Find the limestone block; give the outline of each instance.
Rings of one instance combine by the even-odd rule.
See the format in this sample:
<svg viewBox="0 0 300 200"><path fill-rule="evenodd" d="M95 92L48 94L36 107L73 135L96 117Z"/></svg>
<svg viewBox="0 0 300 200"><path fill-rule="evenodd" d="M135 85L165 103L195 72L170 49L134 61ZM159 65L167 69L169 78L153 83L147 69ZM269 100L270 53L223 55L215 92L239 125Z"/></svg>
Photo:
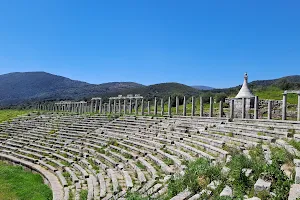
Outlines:
<svg viewBox="0 0 300 200"><path fill-rule="evenodd" d="M300 184L300 167L296 167L295 172L296 170L295 180L295 184Z"/></svg>
<svg viewBox="0 0 300 200"><path fill-rule="evenodd" d="M294 137L295 140L299 142L300 142L300 134L295 134Z"/></svg>
<svg viewBox="0 0 300 200"><path fill-rule="evenodd" d="M292 173L293 167L291 167L291 166L287 164L283 164L281 167L281 169L287 177L291 179L292 177Z"/></svg>
<svg viewBox="0 0 300 200"><path fill-rule="evenodd" d="M290 188L288 200L297 200L295 199L300 198L300 184L295 184L291 185L291 188Z"/></svg>
<svg viewBox="0 0 300 200"><path fill-rule="evenodd" d="M269 191L271 186L271 182L264 181L263 179L258 179L254 186L255 193L256 192L265 191L263 190Z"/></svg>
<svg viewBox="0 0 300 200"><path fill-rule="evenodd" d="M232 156L230 155L228 155L226 159L226 163L228 163L232 160Z"/></svg>
<svg viewBox="0 0 300 200"><path fill-rule="evenodd" d="M221 191L220 196L224 196L233 197L233 193L232 188L226 185L222 192Z"/></svg>
<svg viewBox="0 0 300 200"><path fill-rule="evenodd" d="M244 176L249 177L252 172L252 169L249 169L245 168L243 170L242 168L242 172L246 175Z"/></svg>
<svg viewBox="0 0 300 200"><path fill-rule="evenodd" d="M207 184L207 188L211 189L212 190L218 189L216 188L222 183L220 181L214 180L216 181L212 181L208 186Z"/></svg>
<svg viewBox="0 0 300 200"><path fill-rule="evenodd" d="M296 167L300 167L300 159L294 159L294 163Z"/></svg>
<svg viewBox="0 0 300 200"><path fill-rule="evenodd" d="M224 166L221 171L222 174L226 176L229 174L230 170L231 169L227 167L225 166Z"/></svg>
<svg viewBox="0 0 300 200"><path fill-rule="evenodd" d="M245 199L246 200L261 200L261 199L257 197L254 197Z"/></svg>

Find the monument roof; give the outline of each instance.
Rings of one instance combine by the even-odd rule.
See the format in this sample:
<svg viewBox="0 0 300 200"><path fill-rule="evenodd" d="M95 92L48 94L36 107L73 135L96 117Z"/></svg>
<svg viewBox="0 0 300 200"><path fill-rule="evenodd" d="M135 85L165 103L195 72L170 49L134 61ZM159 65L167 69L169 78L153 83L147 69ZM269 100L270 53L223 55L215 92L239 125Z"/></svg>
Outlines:
<svg viewBox="0 0 300 200"><path fill-rule="evenodd" d="M244 81L242 87L239 92L236 96L235 98L254 98L254 96L248 87L248 75L246 72L244 76Z"/></svg>

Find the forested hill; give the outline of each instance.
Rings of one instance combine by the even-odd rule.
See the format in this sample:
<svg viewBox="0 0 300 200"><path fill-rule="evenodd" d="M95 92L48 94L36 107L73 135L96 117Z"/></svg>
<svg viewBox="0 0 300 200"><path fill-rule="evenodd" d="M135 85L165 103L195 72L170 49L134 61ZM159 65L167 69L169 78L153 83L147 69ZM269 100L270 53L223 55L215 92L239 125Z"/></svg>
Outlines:
<svg viewBox="0 0 300 200"><path fill-rule="evenodd" d="M154 97L167 99L170 95L173 100L175 96L179 96L181 102L184 96L189 97L202 95L207 102L210 96L214 96L218 102L226 97L235 96L241 87L241 85L234 87L223 89L199 90L199 87L196 88L178 83L163 83L146 86L132 82L115 82L99 84L90 84L85 82L73 80L64 77L42 72L28 72L20 73L12 73L0 75L0 107L3 107L13 105L28 104L31 102L68 100L88 100L92 97L101 97L105 99L111 96L116 96L120 94L124 95L131 94L139 94L145 97L145 100L153 100ZM282 91L290 89L300 89L300 78L299 74L294 76L289 76L271 80L261 80L250 82L249 86L253 93L264 99L282 99ZM292 96L293 99L289 98L293 104L298 99Z"/></svg>
<svg viewBox="0 0 300 200"><path fill-rule="evenodd" d="M30 100L34 101L47 100L79 99L86 98L84 97L100 96L107 93L114 92L118 92L127 89L132 88L143 87L143 85L131 82L115 82L100 84L91 84L84 82L72 80L71 79L43 72L26 72L22 73L16 72L17 73L12 73L0 75L0 106L5 106L13 104L19 104Z"/></svg>

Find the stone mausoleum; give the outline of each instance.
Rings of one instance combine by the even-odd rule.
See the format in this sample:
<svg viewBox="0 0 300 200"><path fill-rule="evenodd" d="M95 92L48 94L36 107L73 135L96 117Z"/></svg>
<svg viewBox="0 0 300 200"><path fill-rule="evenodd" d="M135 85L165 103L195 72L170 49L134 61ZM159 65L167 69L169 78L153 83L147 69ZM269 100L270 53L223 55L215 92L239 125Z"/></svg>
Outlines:
<svg viewBox="0 0 300 200"><path fill-rule="evenodd" d="M250 115L249 110L252 108L254 108L254 103L255 97L251 91L248 86L248 75L246 72L244 75L244 81L242 86L239 92L234 99L234 106L235 114L234 112L235 117L242 118L242 110L244 106L245 109L245 115L243 118L250 118Z"/></svg>

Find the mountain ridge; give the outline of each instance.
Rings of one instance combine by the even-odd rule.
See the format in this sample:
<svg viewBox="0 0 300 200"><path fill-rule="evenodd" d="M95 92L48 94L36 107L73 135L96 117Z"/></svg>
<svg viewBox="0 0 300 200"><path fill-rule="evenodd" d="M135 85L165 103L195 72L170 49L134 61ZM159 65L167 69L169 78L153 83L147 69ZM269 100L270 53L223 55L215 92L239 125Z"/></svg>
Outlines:
<svg viewBox="0 0 300 200"><path fill-rule="evenodd" d="M208 87L200 89L199 86L188 86L183 84L172 82L155 84L146 86L138 83L130 82L113 82L98 84L91 84L86 82L75 80L61 76L52 74L45 72L14 72L11 73L0 75L0 107L6 107L12 105L28 104L31 102L68 100L88 100L93 97L100 96L104 99L106 99L111 96L134 94L139 94L144 96L145 100L153 100L154 97L167 99L169 97L179 96L181 101L183 96L193 96L202 95L207 96L211 95L222 94L223 97L236 95L242 85L221 89L217 89L206 86L200 86L203 87ZM261 92L271 87L275 87L278 88L277 94L280 90L293 89L300 89L300 75L294 75L268 80L256 80L249 83L250 90Z"/></svg>

